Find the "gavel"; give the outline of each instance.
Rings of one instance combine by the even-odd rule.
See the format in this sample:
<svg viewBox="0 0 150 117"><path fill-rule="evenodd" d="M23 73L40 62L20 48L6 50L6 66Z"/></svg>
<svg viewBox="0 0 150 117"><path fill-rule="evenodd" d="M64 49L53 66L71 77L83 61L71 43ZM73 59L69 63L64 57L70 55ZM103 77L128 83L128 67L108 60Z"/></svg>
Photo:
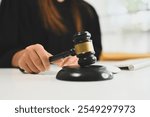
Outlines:
<svg viewBox="0 0 150 117"><path fill-rule="evenodd" d="M80 32L74 35L73 38L74 48L70 49L70 50L51 57L49 59L50 62L66 57L70 55L75 56L75 55L79 58L78 63L81 66L66 66L61 69L57 74L56 77L58 80L73 81L96 81L105 80L109 80L113 78L113 74L109 71L108 71L106 67L99 65L92 65L90 64L94 64L97 60L94 54L96 54L95 53L92 41L90 38L91 38L91 34L89 32L85 31L86 32Z"/></svg>
<svg viewBox="0 0 150 117"><path fill-rule="evenodd" d="M52 62L62 58L64 58L71 55L71 56L75 56L75 55L79 58L78 63L80 66L85 67L83 66L88 66L95 63L97 60L97 59L94 54L95 54L94 48L93 45L91 38L91 34L87 31L83 31L85 32L79 32L73 36L73 38L74 48L73 48L68 51L63 52L59 54L53 56L49 58L49 61Z"/></svg>

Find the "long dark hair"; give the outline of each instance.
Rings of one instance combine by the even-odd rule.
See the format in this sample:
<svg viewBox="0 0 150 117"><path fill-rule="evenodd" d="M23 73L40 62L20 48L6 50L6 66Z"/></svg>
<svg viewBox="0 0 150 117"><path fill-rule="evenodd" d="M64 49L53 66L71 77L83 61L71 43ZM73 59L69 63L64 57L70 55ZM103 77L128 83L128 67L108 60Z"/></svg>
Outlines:
<svg viewBox="0 0 150 117"><path fill-rule="evenodd" d="M40 11L41 11L42 16L44 24L46 28L51 28L53 32L59 34L66 33L68 31L66 26L63 24L61 14L59 14L59 13L53 2L53 0L39 0ZM78 3L76 2L79 0L71 0L72 8L71 6L72 10L72 13L74 18L74 22L76 29L77 33L78 32L82 31L82 22L79 9L78 7Z"/></svg>

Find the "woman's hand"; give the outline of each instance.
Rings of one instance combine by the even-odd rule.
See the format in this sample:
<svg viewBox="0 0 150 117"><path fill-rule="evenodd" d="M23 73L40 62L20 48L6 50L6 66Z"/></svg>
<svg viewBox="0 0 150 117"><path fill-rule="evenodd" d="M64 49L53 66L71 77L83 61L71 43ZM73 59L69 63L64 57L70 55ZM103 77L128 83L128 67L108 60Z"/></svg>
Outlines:
<svg viewBox="0 0 150 117"><path fill-rule="evenodd" d="M18 67L24 70L28 73L38 73L48 70L50 67L49 57L52 56L52 55L45 50L43 46L39 44L34 44L36 45L32 45L25 48L25 49L18 52L14 55L12 60L12 64L14 67ZM55 61L53 63L61 67L65 66L78 65L78 58L75 56L68 56L70 57L66 57L66 58Z"/></svg>
<svg viewBox="0 0 150 117"><path fill-rule="evenodd" d="M68 57L67 57L63 59L62 60L58 65L61 67L66 66L72 66L76 65L74 66L78 65L78 58L75 56L70 56Z"/></svg>
<svg viewBox="0 0 150 117"><path fill-rule="evenodd" d="M32 45L27 47L23 50L16 53L13 57L12 61L12 65L16 67L19 67L29 73L37 73L48 70L50 66L49 57L52 56L52 55L45 50L43 46L39 44L34 44L36 45Z"/></svg>

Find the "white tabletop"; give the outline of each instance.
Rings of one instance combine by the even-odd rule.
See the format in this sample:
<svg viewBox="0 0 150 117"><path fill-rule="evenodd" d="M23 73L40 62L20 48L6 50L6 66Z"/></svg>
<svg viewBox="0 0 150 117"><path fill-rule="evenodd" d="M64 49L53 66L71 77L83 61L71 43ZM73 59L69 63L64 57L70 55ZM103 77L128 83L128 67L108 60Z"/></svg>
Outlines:
<svg viewBox="0 0 150 117"><path fill-rule="evenodd" d="M106 81L86 82L78 82L62 81L55 79L57 72L61 69L54 66L52 66L51 71L46 72L39 74L25 74L21 73L18 69L0 69L0 98L1 100L6 99L15 99L19 100L28 99L32 100L33 99L39 100L43 99L44 100L46 99L51 100L51 99L55 100L59 99L60 100L92 100L99 99L97 100L106 99L104 100L110 99L114 100L114 99L118 100L127 99L150 99L150 67L147 67L139 70L133 71L122 71L117 74L115 74L113 79L111 80Z"/></svg>

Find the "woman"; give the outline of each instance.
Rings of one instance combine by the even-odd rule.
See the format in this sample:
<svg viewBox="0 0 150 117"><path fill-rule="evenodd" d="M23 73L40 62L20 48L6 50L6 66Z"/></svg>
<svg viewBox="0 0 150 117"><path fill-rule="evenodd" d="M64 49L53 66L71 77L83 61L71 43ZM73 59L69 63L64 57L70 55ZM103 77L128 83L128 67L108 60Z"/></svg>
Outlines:
<svg viewBox="0 0 150 117"><path fill-rule="evenodd" d="M53 55L66 51L72 48L73 46L72 38L75 33L82 31L88 31L91 33L94 47L96 53L97 59L100 54L102 49L101 42L101 36L100 31L99 20L96 12L92 6L82 0L2 0L0 8L0 67L19 67L29 73L38 73L45 70L49 69L50 65L48 58ZM77 57L67 57L67 58L56 61L55 64L62 66L76 64L78 60Z"/></svg>

